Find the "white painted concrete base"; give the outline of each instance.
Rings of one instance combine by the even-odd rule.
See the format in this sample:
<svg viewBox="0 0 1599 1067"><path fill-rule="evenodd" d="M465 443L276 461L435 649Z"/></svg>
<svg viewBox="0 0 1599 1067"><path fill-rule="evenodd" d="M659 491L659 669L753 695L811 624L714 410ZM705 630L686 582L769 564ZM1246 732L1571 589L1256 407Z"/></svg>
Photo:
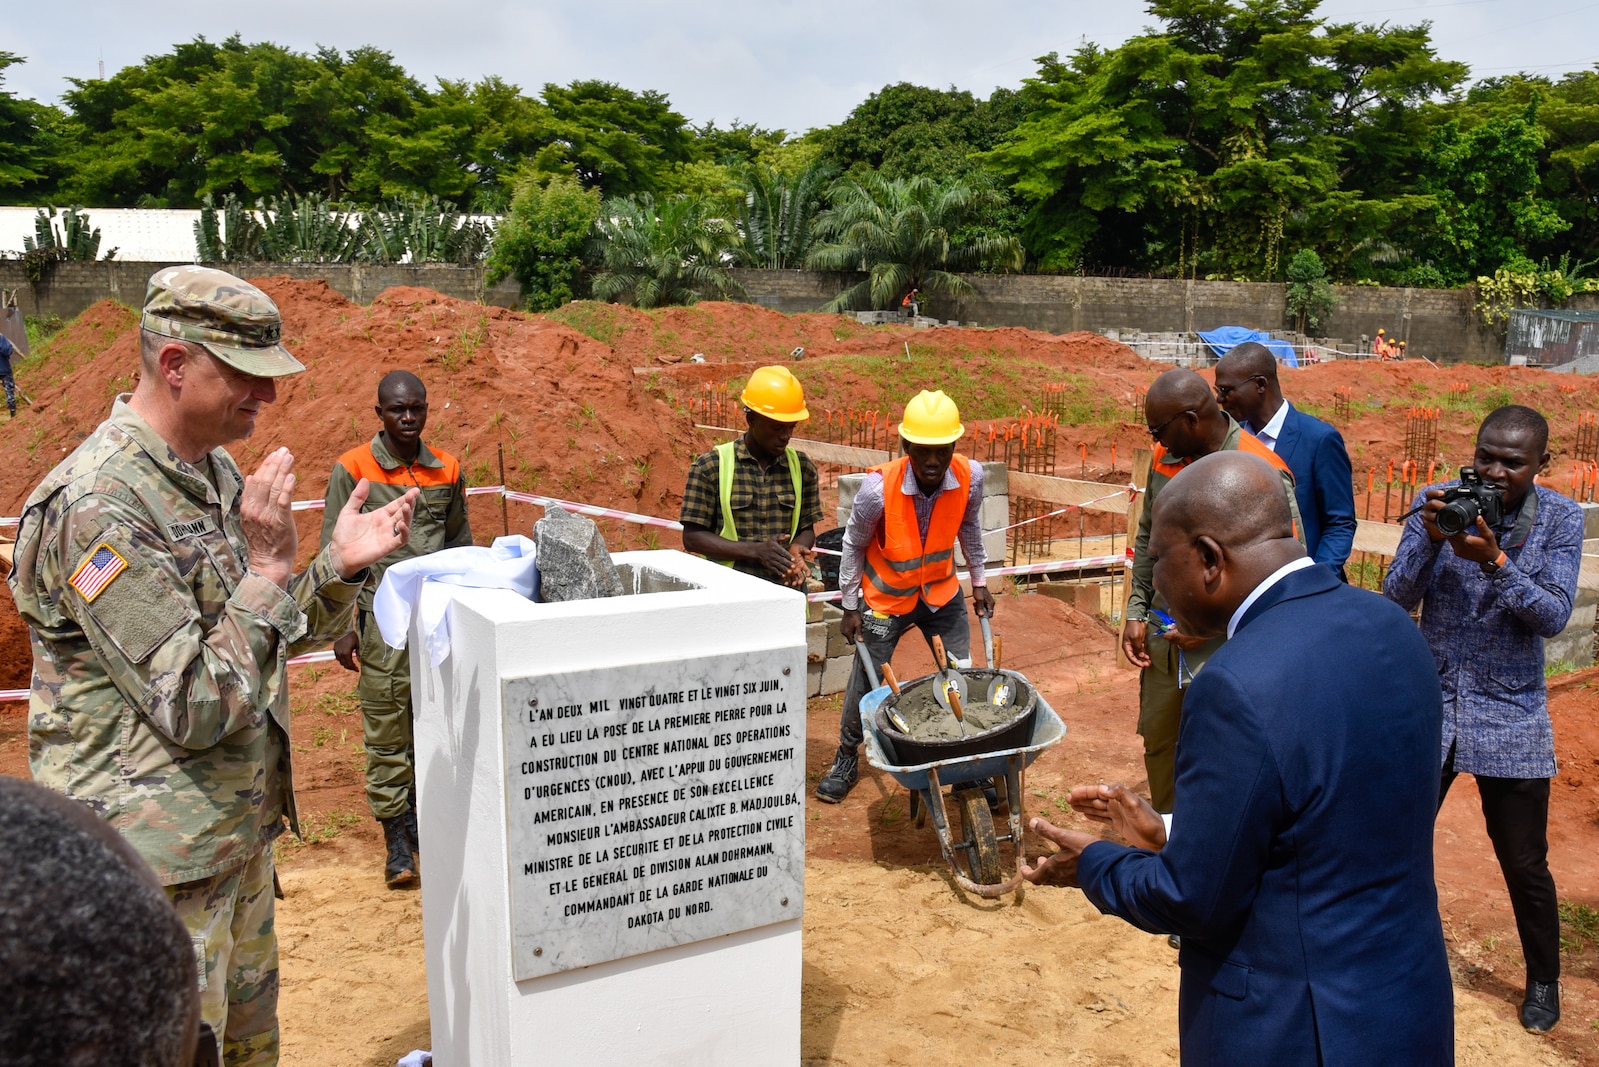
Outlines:
<svg viewBox="0 0 1599 1067"><path fill-rule="evenodd" d="M461 589L451 614L452 654L437 670L412 653L423 886L423 917L434 1062L441 1067L506 1067L528 1065L759 1065L799 1063L802 917L790 921L518 983L512 975L502 678L767 649L792 649L796 668L805 669L805 602L800 594L678 552L622 553L615 557L625 576L648 568L701 588L559 604L535 604L505 591ZM803 711L796 746L804 752Z"/></svg>

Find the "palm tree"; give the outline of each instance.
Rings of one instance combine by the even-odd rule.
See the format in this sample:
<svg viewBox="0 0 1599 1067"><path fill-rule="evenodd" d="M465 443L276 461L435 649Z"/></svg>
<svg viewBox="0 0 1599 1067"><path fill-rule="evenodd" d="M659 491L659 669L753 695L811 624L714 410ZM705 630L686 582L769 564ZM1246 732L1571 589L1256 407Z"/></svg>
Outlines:
<svg viewBox="0 0 1599 1067"><path fill-rule="evenodd" d="M836 171L828 164L812 163L796 174L786 174L763 163L750 162L737 173L737 180L744 190L737 221L741 238L737 256L742 266L772 269L796 269L802 267L813 242L813 222L819 210L825 186Z"/></svg>
<svg viewBox="0 0 1599 1067"><path fill-rule="evenodd" d="M858 179L846 177L834 183L828 194L830 207L817 216L813 228L817 236L830 241L815 247L806 259L810 269L837 271L867 270L870 277L840 294L825 307L829 311L894 307L906 293L918 288L926 296L967 294L972 287L954 271L980 268L1021 269L1026 257L1016 237L980 237L958 244L953 236L982 210L997 204L1000 198L992 189L974 189L959 181L941 183L924 176L892 180L869 171Z"/></svg>
<svg viewBox="0 0 1599 1067"><path fill-rule="evenodd" d="M596 225L602 269L594 276L592 290L599 300L630 302L640 308L693 303L707 297L723 298L743 291L727 270L738 234L727 221L713 214L702 199L678 195L657 204L651 194L607 200Z"/></svg>

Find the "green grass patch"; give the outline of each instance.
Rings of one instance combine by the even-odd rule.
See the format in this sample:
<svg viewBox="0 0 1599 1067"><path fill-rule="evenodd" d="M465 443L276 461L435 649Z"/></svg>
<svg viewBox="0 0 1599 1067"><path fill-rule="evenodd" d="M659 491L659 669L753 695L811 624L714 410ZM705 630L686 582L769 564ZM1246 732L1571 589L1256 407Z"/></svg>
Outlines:
<svg viewBox="0 0 1599 1067"><path fill-rule="evenodd" d="M1583 952L1584 940L1599 945L1599 911L1590 906L1562 900L1558 906L1562 927L1560 939L1562 951L1577 953Z"/></svg>
<svg viewBox="0 0 1599 1067"><path fill-rule="evenodd" d="M602 343L609 345L630 328L626 312L618 306L596 301L574 301L546 314L547 318L560 322Z"/></svg>
<svg viewBox="0 0 1599 1067"><path fill-rule="evenodd" d="M82 323L81 317L64 323L58 316L26 317L31 350L29 355L13 362L19 384L25 390L38 387L45 382L62 380L84 362L102 353L115 337L137 325L139 312L130 307L115 303L115 313L105 316L104 322ZM36 323L42 327L36 332Z"/></svg>

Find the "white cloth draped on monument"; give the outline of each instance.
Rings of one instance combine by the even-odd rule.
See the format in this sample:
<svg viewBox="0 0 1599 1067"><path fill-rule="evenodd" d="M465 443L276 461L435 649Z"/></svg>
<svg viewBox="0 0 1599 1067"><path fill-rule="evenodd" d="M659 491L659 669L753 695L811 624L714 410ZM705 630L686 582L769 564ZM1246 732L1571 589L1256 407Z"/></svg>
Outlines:
<svg viewBox="0 0 1599 1067"><path fill-rule="evenodd" d="M450 653L448 607L453 598L451 587L498 588L511 590L531 599L537 599L538 581L533 540L522 535L498 536L490 547L471 546L449 549L397 563L386 571L373 600L373 614L385 643L396 649L405 648L413 614L419 614L431 665L437 667Z"/></svg>

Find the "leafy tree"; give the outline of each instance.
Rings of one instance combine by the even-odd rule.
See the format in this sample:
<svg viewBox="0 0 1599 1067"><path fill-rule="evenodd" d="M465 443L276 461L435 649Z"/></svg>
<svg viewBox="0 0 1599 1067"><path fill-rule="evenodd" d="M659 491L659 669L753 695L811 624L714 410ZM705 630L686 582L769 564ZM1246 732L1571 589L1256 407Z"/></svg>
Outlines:
<svg viewBox="0 0 1599 1067"><path fill-rule="evenodd" d="M708 297L723 298L742 291L729 272L728 263L737 236L729 222L711 213L703 202L682 195L658 202L647 192L637 197L606 200L598 224L601 268L593 280L593 293L600 300L628 302L645 309L674 304L691 304Z"/></svg>
<svg viewBox="0 0 1599 1067"><path fill-rule="evenodd" d="M952 238L966 221L996 196L991 190L973 188L959 182L939 183L923 176L895 180L870 172L858 178L842 177L828 190L829 207L818 215L813 226L816 236L826 242L813 248L806 262L813 269L836 271L867 270L869 278L844 291L827 306L827 311L892 307L914 287L928 296L958 296L970 291L971 285L953 271L992 267L1019 271L1024 262L1024 252L1017 238L981 238L962 243Z"/></svg>
<svg viewBox="0 0 1599 1067"><path fill-rule="evenodd" d="M1570 227L1539 194L1537 156L1544 144L1530 109L1527 115L1493 119L1463 133L1453 120L1435 132L1424 179L1438 206L1425 229L1415 235L1416 244L1425 246L1446 278L1458 284L1525 256L1523 250Z"/></svg>
<svg viewBox="0 0 1599 1067"><path fill-rule="evenodd" d="M43 106L0 88L0 189L13 196L12 190L26 190L37 185L51 167L46 144L48 136L42 127L53 118ZM11 66L23 62L22 57L0 49L0 86L4 81L4 71Z"/></svg>
<svg viewBox="0 0 1599 1067"><path fill-rule="evenodd" d="M1321 336L1326 322L1339 301L1327 278L1324 264L1313 249L1301 249L1292 258L1286 270L1285 302L1287 315L1298 324L1300 331L1310 336Z"/></svg>
<svg viewBox="0 0 1599 1067"><path fill-rule="evenodd" d="M973 157L998 145L1028 113L1024 94L999 88L985 101L964 90L938 90L902 82L885 87L859 104L841 124L811 135L821 149L820 157L850 177L858 177L873 170L889 178L927 177L943 184L954 180L974 189L991 188L1001 195L983 198L983 206L964 224L962 239L1011 236L1020 233L1024 212L1022 200L1013 197L997 173Z"/></svg>
<svg viewBox="0 0 1599 1067"><path fill-rule="evenodd" d="M541 96L545 107L535 136L541 145L533 157L535 170L548 174L568 173L577 177L586 187L599 189L606 198L621 197L657 190L671 164L692 162L695 155L693 138L683 116L672 110L667 96L653 91L637 93L614 84L595 80L581 80L564 87L547 83Z"/></svg>
<svg viewBox="0 0 1599 1067"><path fill-rule="evenodd" d="M1402 188L1420 149L1400 153L1410 127L1391 117L1457 85L1466 68L1435 59L1425 29L1326 25L1314 16L1317 0L1155 0L1149 6L1162 31L1134 37L1115 50L1086 45L1065 62L1051 53L1022 92L1033 109L1005 143L984 156L1032 206L1024 233L1031 251L1048 269L1106 268L1275 277L1285 236L1311 246L1352 236L1345 231L1308 231L1336 220L1376 220L1362 167L1375 151L1399 152L1402 161L1370 176Z"/></svg>
<svg viewBox="0 0 1599 1067"><path fill-rule="evenodd" d="M773 269L796 269L803 266L813 243L813 226L826 187L835 174L830 164L814 163L795 175L784 174L763 163L753 162L745 165L738 174L743 193L738 203L737 222L740 238L738 256L740 265Z"/></svg>
<svg viewBox="0 0 1599 1067"><path fill-rule="evenodd" d="M487 263L487 283L494 284L508 275L518 279L525 308L532 311L548 311L585 295L583 251L600 215L601 197L597 190L584 189L573 177L557 176L542 184L530 177L520 182L507 217L500 223Z"/></svg>

